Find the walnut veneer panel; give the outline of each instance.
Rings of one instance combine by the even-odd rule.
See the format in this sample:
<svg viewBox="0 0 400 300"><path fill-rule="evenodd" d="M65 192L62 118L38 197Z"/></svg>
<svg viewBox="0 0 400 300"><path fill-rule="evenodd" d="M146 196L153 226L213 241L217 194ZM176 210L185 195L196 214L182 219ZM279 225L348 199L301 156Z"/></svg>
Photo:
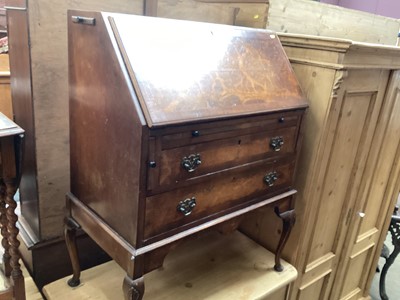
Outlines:
<svg viewBox="0 0 400 300"><path fill-rule="evenodd" d="M111 44L110 39L98 40L99 36L107 36L106 27L99 14L96 14L98 25L90 27L81 33L82 24L72 24L69 34L70 64L74 66L74 72L70 72L70 112L71 182L71 189L75 194L80 199L99 214L129 242L136 246L136 233L139 195L139 191L141 174L139 169L141 152L140 142L143 136L141 125L144 121L140 113L124 114L120 112L135 111L135 104L131 101L108 101L112 99L124 99L128 97L136 98L129 86L129 79L123 71L123 63L120 56L116 55L113 48L103 46ZM95 47L104 48L104 51L74 51L81 45L89 43ZM92 148L93 142L90 137L96 136L97 148ZM94 68L86 68L95 65L103 71L99 72ZM95 150L106 149L111 155ZM102 120L107 114L107 121ZM82 124L79 120L86 120Z"/></svg>
<svg viewBox="0 0 400 300"><path fill-rule="evenodd" d="M185 127L186 131L168 132L163 136L161 130L155 134L155 138L150 143L155 146L150 147L150 158L159 160L159 167L148 171L148 189L153 191L160 186L167 186L176 185L183 181L192 180L197 177L223 169L233 167L239 164L243 164L284 154L295 155L299 123L301 119L299 113L283 112L255 118L247 118L237 125L231 121L222 121L215 123L198 124ZM201 159L201 165L193 174L180 167L183 158L195 154ZM199 135L195 140L192 136L193 131ZM283 143L277 146L276 141ZM284 118L285 122L278 122Z"/></svg>
<svg viewBox="0 0 400 300"><path fill-rule="evenodd" d="M260 163L247 165L241 169L237 169L231 172L222 173L217 176L210 176L209 181L197 185L179 189L153 196L146 199L145 232L145 238L149 238L156 235L164 232L196 221L202 218L206 219L220 212L224 212L235 207L250 201L257 197L268 198L269 195L273 195L290 189L294 166L293 162L289 162L277 164L271 160ZM190 215L185 218L176 213L176 207L179 201L191 197L196 197L196 208ZM272 187L268 187L263 181L263 177L267 174L273 171L277 172L278 178ZM165 212L160 216L160 211Z"/></svg>
<svg viewBox="0 0 400 300"><path fill-rule="evenodd" d="M204 24L186 21L177 22L166 19L158 19L112 15L113 29L117 37L143 110L149 127L187 122L194 119L199 120L212 119L258 113L292 109L296 107L306 107L306 103L301 93L296 79L279 42L274 33L262 30L234 28L221 25L213 25L208 32L203 30ZM179 27L180 35L173 34ZM141 30L131 30L140 26Z"/></svg>

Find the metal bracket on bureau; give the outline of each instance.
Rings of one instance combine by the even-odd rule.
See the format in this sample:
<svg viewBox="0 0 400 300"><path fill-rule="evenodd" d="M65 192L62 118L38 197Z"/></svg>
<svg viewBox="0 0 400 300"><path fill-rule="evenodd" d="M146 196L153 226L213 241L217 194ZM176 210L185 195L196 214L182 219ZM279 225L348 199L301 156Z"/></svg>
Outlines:
<svg viewBox="0 0 400 300"><path fill-rule="evenodd" d="M72 16L71 18L73 23L76 23L88 25L95 25L95 18L91 18L79 16Z"/></svg>

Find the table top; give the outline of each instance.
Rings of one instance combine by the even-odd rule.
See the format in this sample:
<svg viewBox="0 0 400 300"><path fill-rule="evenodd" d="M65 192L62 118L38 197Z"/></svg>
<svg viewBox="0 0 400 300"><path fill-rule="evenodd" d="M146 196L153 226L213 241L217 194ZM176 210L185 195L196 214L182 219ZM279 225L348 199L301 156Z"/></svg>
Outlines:
<svg viewBox="0 0 400 300"><path fill-rule="evenodd" d="M2 137L11 136L19 134L24 133L24 130L7 117L2 113L0 111L0 137Z"/></svg>

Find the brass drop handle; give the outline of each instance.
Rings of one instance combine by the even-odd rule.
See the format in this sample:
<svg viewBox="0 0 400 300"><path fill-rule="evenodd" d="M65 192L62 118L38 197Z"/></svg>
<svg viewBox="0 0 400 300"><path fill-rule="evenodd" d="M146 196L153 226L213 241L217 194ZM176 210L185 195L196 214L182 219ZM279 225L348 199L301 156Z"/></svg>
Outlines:
<svg viewBox="0 0 400 300"><path fill-rule="evenodd" d="M270 143L270 147L275 151L280 151L283 145L284 145L284 141L283 137L279 136L281 137L277 137L271 138Z"/></svg>
<svg viewBox="0 0 400 300"><path fill-rule="evenodd" d="M267 173L264 177L264 179L263 179L266 184L271 187L272 186L273 186L276 181L277 179L278 181L278 175L276 171L274 171Z"/></svg>
<svg viewBox="0 0 400 300"><path fill-rule="evenodd" d="M187 216L191 214L196 205L196 198L194 197L190 198L188 198L184 200L180 201L177 207L177 211L181 213L185 216Z"/></svg>
<svg viewBox="0 0 400 300"><path fill-rule="evenodd" d="M191 154L191 155L183 157L181 162L181 166L188 172L193 172L201 163L201 159L200 154Z"/></svg>

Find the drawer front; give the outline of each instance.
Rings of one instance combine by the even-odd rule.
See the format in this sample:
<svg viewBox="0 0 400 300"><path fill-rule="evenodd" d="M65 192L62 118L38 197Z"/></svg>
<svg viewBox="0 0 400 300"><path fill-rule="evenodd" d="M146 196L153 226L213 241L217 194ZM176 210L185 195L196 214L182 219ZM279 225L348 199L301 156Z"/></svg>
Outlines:
<svg viewBox="0 0 400 300"><path fill-rule="evenodd" d="M229 137L265 131L272 131L290 127L295 127L299 125L301 119L302 111L296 112L277 113L268 115L253 117L249 117L236 120L218 121L200 124L195 124L173 128L167 128L163 130L156 130L152 132L154 137L155 136L161 137L162 150L167 149L180 147L198 143L202 143Z"/></svg>
<svg viewBox="0 0 400 300"><path fill-rule="evenodd" d="M277 165L271 161L269 162L263 161L210 176L208 180L193 186L182 188L148 197L146 201L145 224L144 236L145 240L178 227L203 219L206 221L218 216L218 213L224 213L250 201L258 197L262 200L273 194L289 189L292 182L292 173L294 166L293 160L291 159L285 163Z"/></svg>
<svg viewBox="0 0 400 300"><path fill-rule="evenodd" d="M183 180L214 172L253 161L264 159L273 154L288 153L293 153L295 150L297 127L293 127L271 132L262 132L245 135L204 143L162 151L160 170L159 185L169 185L178 183Z"/></svg>

